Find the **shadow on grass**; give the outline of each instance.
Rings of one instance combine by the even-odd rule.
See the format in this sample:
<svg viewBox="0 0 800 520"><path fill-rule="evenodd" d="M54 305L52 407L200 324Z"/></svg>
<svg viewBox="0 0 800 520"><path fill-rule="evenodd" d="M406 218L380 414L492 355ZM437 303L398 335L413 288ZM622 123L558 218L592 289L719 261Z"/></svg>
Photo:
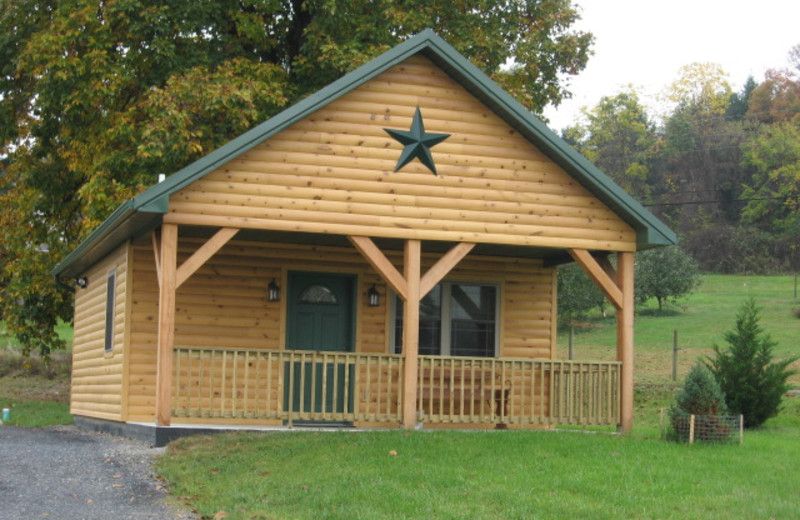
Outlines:
<svg viewBox="0 0 800 520"><path fill-rule="evenodd" d="M673 308L665 308L660 310L656 308L647 308L645 309L637 309L636 314L640 316L657 317L673 317L683 315L684 313L682 310Z"/></svg>
<svg viewBox="0 0 800 520"><path fill-rule="evenodd" d="M606 326L615 326L616 322L616 314L613 312L608 312L605 316L595 315L583 316L575 319L571 322L566 324L562 323L558 324L558 329L559 333L567 334L571 327L576 335L591 333ZM662 309L637 306L635 313L641 317L671 317L682 316L686 314L685 308L671 307L666 307Z"/></svg>

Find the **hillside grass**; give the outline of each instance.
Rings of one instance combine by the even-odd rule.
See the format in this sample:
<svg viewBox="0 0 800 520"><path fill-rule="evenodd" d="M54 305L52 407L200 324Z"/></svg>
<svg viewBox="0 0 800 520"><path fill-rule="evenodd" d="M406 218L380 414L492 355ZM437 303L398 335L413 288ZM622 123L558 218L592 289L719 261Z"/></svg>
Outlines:
<svg viewBox="0 0 800 520"><path fill-rule="evenodd" d="M695 293L679 301L677 305L668 306L660 313L654 300L637 307L635 322L635 382L651 386L671 383L673 338L674 331L678 331L679 358L678 381L682 380L697 359L713 354L713 346L727 347L722 334L734 328L736 315L747 298L753 297L761 310L761 325L778 344L775 350L775 358L786 358L800 354L800 320L794 313L800 309L800 300L794 299L794 276L749 276L705 275L701 285ZM574 358L578 360L614 360L616 355L616 324L613 312L603 319L598 313L575 326ZM558 339L559 357L567 358L568 344L568 330L561 330ZM800 373L792 378L793 384L800 385ZM792 366L800 372L800 361Z"/></svg>

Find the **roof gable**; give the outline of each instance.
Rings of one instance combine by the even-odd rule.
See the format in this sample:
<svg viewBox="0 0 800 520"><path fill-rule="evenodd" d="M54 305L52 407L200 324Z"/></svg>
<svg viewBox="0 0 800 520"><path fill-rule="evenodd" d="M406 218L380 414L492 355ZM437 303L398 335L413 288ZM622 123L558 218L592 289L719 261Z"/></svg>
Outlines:
<svg viewBox="0 0 800 520"><path fill-rule="evenodd" d="M421 54L429 59L574 178L585 188L636 230L638 247L643 248L676 243L675 234L554 133L442 39L431 30L426 30L401 44L215 150L123 204L83 243L53 270L55 275L71 275L80 266L97 259L101 254L124 240L157 226L161 215L168 211L169 197L228 162L253 148L414 55Z"/></svg>

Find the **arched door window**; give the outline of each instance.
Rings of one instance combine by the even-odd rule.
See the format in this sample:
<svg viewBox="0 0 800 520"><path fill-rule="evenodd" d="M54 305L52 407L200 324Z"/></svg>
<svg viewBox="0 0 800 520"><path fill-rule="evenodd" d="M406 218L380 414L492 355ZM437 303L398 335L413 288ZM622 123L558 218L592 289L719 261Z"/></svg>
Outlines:
<svg viewBox="0 0 800 520"><path fill-rule="evenodd" d="M298 298L298 303L307 304L337 305L339 302L334 292L329 288L323 285L315 284L307 287L301 292Z"/></svg>

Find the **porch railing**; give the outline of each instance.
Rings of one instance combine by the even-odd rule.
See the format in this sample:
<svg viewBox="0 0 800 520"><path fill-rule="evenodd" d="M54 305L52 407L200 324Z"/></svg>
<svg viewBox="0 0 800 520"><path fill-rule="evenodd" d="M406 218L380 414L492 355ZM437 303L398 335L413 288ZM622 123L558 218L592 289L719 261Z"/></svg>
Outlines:
<svg viewBox="0 0 800 520"><path fill-rule="evenodd" d="M281 420L291 424L295 421L397 423L402 421L403 357L398 355L297 351L262 351L213 348L177 347L174 352L173 418L251 420ZM418 417L423 423L532 425L566 424L613 425L619 421L619 362L579 362L544 360L420 356L417 398Z"/></svg>
<svg viewBox="0 0 800 520"><path fill-rule="evenodd" d="M619 362L583 362L531 359L511 359L421 356L418 386L418 410L422 421L433 423L494 423L502 425L542 425L565 424L588 425L617 425L619 418Z"/></svg>
<svg viewBox="0 0 800 520"><path fill-rule="evenodd" d="M197 348L179 347L174 350L173 418L246 419L296 421L340 421L397 422L401 420L402 356L347 353L296 351L261 351L214 348Z"/></svg>

